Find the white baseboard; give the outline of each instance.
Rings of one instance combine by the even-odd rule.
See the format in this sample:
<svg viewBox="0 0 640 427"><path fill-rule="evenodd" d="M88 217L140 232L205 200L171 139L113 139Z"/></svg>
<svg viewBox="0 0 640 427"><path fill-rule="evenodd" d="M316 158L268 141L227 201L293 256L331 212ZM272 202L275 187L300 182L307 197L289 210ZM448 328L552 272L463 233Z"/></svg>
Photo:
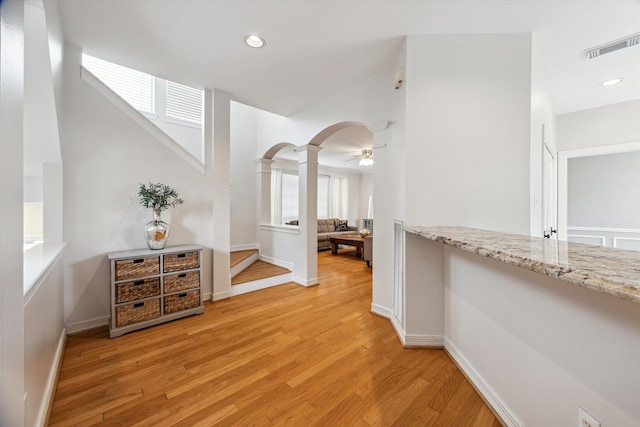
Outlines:
<svg viewBox="0 0 640 427"><path fill-rule="evenodd" d="M43 427L47 425L49 410L53 402L57 381L63 358L66 341L67 331L63 328L62 332L59 338L58 344L55 352L54 357L46 383L42 401L41 401L36 420L36 426Z"/></svg>
<svg viewBox="0 0 640 427"><path fill-rule="evenodd" d="M213 298L212 293L203 293L203 301L213 301Z"/></svg>
<svg viewBox="0 0 640 427"><path fill-rule="evenodd" d="M520 427L524 425L507 406L505 403L479 373L462 354L455 346L452 342L445 338L444 341L444 348L467 377L472 383L478 392L482 395L485 400L508 427Z"/></svg>
<svg viewBox="0 0 640 427"><path fill-rule="evenodd" d="M91 329L109 324L110 316L106 316L92 319L85 321L69 325L66 325L66 333L71 334L78 332L86 330Z"/></svg>
<svg viewBox="0 0 640 427"><path fill-rule="evenodd" d="M288 262L260 254L258 258L258 259L280 267L286 268L287 269L293 271L293 263Z"/></svg>
<svg viewBox="0 0 640 427"><path fill-rule="evenodd" d="M236 245L230 247L230 252L247 250L251 250L256 249L260 252L260 244L256 243L252 244Z"/></svg>
<svg viewBox="0 0 640 427"><path fill-rule="evenodd" d="M270 277L245 283L237 284L232 286L231 295L235 296L280 285L291 282L291 273L286 273L284 274Z"/></svg>
<svg viewBox="0 0 640 427"><path fill-rule="evenodd" d="M230 289L223 292L215 293L213 295L213 301L216 301L230 298L232 295L232 293Z"/></svg>
<svg viewBox="0 0 640 427"><path fill-rule="evenodd" d="M378 315L387 319L391 319L392 311L389 309L372 303L371 306L370 312L374 314Z"/></svg>
<svg viewBox="0 0 640 427"><path fill-rule="evenodd" d="M444 337L439 335L407 334L400 322L391 312L389 318L394 329L404 348L442 348L444 345Z"/></svg>
<svg viewBox="0 0 640 427"><path fill-rule="evenodd" d="M404 341L404 348L443 348L444 344L444 337L437 335L420 335L406 334Z"/></svg>
<svg viewBox="0 0 640 427"><path fill-rule="evenodd" d="M292 276L292 281L300 285L307 287L315 286L319 284L319 280L317 277L312 279L307 280L296 276Z"/></svg>

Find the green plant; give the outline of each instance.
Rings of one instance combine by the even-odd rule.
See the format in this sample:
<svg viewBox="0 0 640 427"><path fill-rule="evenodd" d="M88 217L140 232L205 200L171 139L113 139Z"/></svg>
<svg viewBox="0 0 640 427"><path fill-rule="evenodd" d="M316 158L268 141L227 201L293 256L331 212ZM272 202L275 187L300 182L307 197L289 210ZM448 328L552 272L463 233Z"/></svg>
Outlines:
<svg viewBox="0 0 640 427"><path fill-rule="evenodd" d="M140 198L140 203L147 208L152 208L154 212L159 212L183 203L175 189L172 188L167 185L159 183L149 183L148 185L140 184L140 186L138 194Z"/></svg>

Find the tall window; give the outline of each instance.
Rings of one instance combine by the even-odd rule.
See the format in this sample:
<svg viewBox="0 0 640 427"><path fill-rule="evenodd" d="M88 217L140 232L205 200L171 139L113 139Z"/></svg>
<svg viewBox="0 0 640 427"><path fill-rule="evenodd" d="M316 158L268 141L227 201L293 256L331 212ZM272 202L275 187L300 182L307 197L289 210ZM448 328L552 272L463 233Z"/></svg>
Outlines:
<svg viewBox="0 0 640 427"><path fill-rule="evenodd" d="M326 219L330 217L330 175L319 175L318 178L317 201L317 218L322 219Z"/></svg>
<svg viewBox="0 0 640 427"><path fill-rule="evenodd" d="M282 176L282 202L281 200L282 212L281 217L283 223L298 219L299 215L299 179L296 172L283 171Z"/></svg>
<svg viewBox="0 0 640 427"><path fill-rule="evenodd" d="M348 218L348 179L344 178L345 177L334 176L332 180L333 181L330 201L331 205L331 216L335 218L345 219Z"/></svg>
<svg viewBox="0 0 640 427"><path fill-rule="evenodd" d="M296 171L272 169L271 192L271 222L277 224L284 224L299 219L299 179ZM317 218L322 219L333 218L348 219L348 179L343 177L326 175L318 175Z"/></svg>

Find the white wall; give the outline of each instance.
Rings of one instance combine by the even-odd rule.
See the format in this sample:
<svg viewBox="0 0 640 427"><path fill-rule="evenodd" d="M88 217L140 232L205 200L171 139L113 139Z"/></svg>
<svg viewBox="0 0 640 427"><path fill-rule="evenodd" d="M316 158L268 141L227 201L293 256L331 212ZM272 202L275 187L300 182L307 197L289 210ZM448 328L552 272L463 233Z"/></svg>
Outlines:
<svg viewBox="0 0 640 427"><path fill-rule="evenodd" d="M614 154L575 158L568 159L567 177L568 197L568 210L567 223L568 227L586 227L640 229L640 152L635 152Z"/></svg>
<svg viewBox="0 0 640 427"><path fill-rule="evenodd" d="M576 426L579 405L606 426L634 426L640 424L640 406L636 403L640 392L640 370L637 365L640 354L640 311L637 304L463 251L457 248L445 247L445 336L449 350L462 355L475 374L479 374L516 420L527 426Z"/></svg>
<svg viewBox="0 0 640 427"><path fill-rule="evenodd" d="M527 34L504 35L445 35L411 36L407 38L406 95L406 222L415 225L463 225L500 231L529 234L530 201L529 194L531 95L531 36Z"/></svg>
<svg viewBox="0 0 640 427"><path fill-rule="evenodd" d="M25 393L27 393L26 426L37 426L44 425L50 402L55 391L55 380L57 372L57 362L61 361L62 357L65 330L64 325L63 298L64 278L63 274L64 264L61 257L56 259L49 269L42 275L25 296L24 307L24 324L25 332L24 336L25 366Z"/></svg>
<svg viewBox="0 0 640 427"><path fill-rule="evenodd" d="M640 141L640 122L638 118L640 114L640 100L626 102L557 116L557 150L567 150L627 143Z"/></svg>
<svg viewBox="0 0 640 427"><path fill-rule="evenodd" d="M24 425L24 316L23 293L22 216L23 192L23 145L24 59L24 2L19 0L4 0L0 17L0 112L0 194L1 205L0 212L0 270L2 274L0 290L0 425L20 427Z"/></svg>
<svg viewBox="0 0 640 427"><path fill-rule="evenodd" d="M257 120L258 110L239 103L231 102L231 177L232 181L231 190L231 246L252 245L257 244L256 187L256 161L258 157L255 156L257 140Z"/></svg>
<svg viewBox="0 0 640 427"><path fill-rule="evenodd" d="M184 204L163 212L163 217L172 227L168 245L193 243L205 246L203 285L204 294L212 294L211 250L213 238L213 182L211 166L204 175L190 166L80 79L79 69L81 57L78 49L67 45L65 52L65 121L63 146L64 178L64 219L65 239L68 243L65 259L65 323L77 327L88 327L106 323L109 316L109 265L106 254L111 251L146 247L142 227L152 219L152 212L140 206L137 195L139 184L152 181L165 183L175 188L184 200Z"/></svg>

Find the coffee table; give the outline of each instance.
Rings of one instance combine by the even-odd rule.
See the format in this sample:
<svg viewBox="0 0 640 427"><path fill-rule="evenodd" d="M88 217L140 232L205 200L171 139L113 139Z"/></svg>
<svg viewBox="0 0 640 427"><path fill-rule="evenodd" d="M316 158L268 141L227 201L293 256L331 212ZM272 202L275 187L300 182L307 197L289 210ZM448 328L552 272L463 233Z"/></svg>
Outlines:
<svg viewBox="0 0 640 427"><path fill-rule="evenodd" d="M338 245L342 244L343 245L353 246L356 247L356 253L358 257L362 258L362 250L364 246L364 238L359 235L349 235L331 236L329 240L330 240L332 250L332 254L337 254L338 249Z"/></svg>

